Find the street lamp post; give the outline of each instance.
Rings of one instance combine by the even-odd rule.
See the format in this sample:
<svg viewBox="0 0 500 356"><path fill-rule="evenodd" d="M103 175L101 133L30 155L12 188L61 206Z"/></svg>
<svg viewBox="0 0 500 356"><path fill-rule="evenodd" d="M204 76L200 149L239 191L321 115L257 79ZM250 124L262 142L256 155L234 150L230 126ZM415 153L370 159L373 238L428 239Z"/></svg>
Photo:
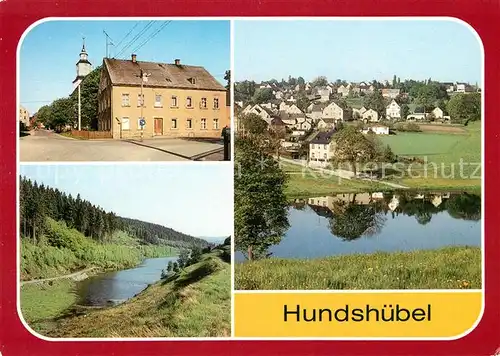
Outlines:
<svg viewBox="0 0 500 356"><path fill-rule="evenodd" d="M141 68L141 75L140 73L141 81L141 90L140 94L141 106L141 122L141 143L143 140L143 130L145 123L144 116L143 118L144 99L143 92L144 82L147 82L147 78L152 74L145 74Z"/></svg>

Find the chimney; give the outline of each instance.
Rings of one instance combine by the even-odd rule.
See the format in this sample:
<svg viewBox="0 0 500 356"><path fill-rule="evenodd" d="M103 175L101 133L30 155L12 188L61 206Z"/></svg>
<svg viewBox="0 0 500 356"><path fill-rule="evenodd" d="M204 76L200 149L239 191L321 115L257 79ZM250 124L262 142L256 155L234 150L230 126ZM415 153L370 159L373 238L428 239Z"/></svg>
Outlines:
<svg viewBox="0 0 500 356"><path fill-rule="evenodd" d="M132 54L131 57L132 62L135 63L137 62L136 57L137 57L136 54Z"/></svg>
<svg viewBox="0 0 500 356"><path fill-rule="evenodd" d="M180 64L180 59L175 59L175 65L179 66Z"/></svg>

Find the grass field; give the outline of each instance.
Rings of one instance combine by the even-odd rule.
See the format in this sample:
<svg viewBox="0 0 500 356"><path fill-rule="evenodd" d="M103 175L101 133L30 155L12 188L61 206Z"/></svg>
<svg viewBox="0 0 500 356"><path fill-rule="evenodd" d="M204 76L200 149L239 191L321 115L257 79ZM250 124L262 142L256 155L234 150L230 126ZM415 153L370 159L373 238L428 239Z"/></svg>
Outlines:
<svg viewBox="0 0 500 356"><path fill-rule="evenodd" d="M281 162L281 168L289 175L289 180L285 192L288 197L299 197L315 195L324 195L338 193L345 193L363 191L383 190L387 190L387 186L377 183L372 183L365 181L342 179L336 176L321 173L311 169L292 164L288 164Z"/></svg>
<svg viewBox="0 0 500 356"><path fill-rule="evenodd" d="M58 320L57 325L47 332L47 336L54 337L225 337L231 336L231 267L227 261L228 251L216 250L208 254L203 255L201 261L188 267L178 274L149 287L137 296L124 303L114 307L97 310L81 310Z"/></svg>
<svg viewBox="0 0 500 356"><path fill-rule="evenodd" d="M55 326L53 319L59 317L72 305L77 301L77 295L73 292L75 283L72 279L63 279L45 283L41 283L25 285L21 287L21 295L20 293L22 315L27 323L36 331L43 334Z"/></svg>
<svg viewBox="0 0 500 356"><path fill-rule="evenodd" d="M474 122L465 128L464 134L427 132L417 133L398 133L397 135L381 136L381 140L392 148L393 152L398 155L418 157L427 159L428 164L427 168L428 176L423 178L444 178L449 180L478 179L481 175L481 168L476 172L477 164L481 164L481 122ZM416 175L420 170L423 175L423 167L417 165L411 169ZM464 161L463 173L460 172L460 161Z"/></svg>
<svg viewBox="0 0 500 356"><path fill-rule="evenodd" d="M272 258L255 261L239 263L235 265L235 289L264 290L322 290L333 289L356 290L379 289L477 289L481 288L481 249L474 247L448 247L435 250L424 250L412 252L400 252L350 255L309 260L279 259Z"/></svg>

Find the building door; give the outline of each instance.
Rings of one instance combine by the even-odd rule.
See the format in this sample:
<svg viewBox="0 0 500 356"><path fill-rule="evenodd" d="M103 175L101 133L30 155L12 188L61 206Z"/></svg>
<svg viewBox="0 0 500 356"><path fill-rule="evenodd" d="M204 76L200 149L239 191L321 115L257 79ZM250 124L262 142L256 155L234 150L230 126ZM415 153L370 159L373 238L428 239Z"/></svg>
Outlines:
<svg viewBox="0 0 500 356"><path fill-rule="evenodd" d="M155 118L154 121L154 129L155 135L163 135L163 119L161 118Z"/></svg>

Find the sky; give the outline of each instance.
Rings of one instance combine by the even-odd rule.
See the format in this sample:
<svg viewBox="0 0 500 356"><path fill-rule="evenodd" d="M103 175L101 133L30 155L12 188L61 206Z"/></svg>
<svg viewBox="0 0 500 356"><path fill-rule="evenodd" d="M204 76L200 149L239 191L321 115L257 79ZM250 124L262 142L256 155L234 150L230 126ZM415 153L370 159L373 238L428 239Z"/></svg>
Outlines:
<svg viewBox="0 0 500 356"><path fill-rule="evenodd" d="M355 20L334 20L246 21L235 21L234 30L234 76L236 81L247 80L261 81L270 79L287 80L289 75L295 77L302 76L307 82L321 75L332 81L339 79L350 81L392 80L394 74L403 79L423 80L428 78L445 82L460 82L481 83L482 54L481 45L472 31L462 23L443 20L420 21L416 20L391 21Z"/></svg>
<svg viewBox="0 0 500 356"><path fill-rule="evenodd" d="M66 165L21 165L20 175L71 194L75 197L78 193L85 199L107 211L113 211L119 216L132 218L159 224L196 237L226 237L232 235L233 227L233 172L231 164L197 164L190 163L103 165L90 163L83 165L74 164Z"/></svg>
<svg viewBox="0 0 500 356"><path fill-rule="evenodd" d="M20 103L32 114L42 106L49 104L55 99L68 96L72 91L72 82L76 77L76 66L82 46L84 36L89 59L94 68L102 64L103 59L106 55L106 38L103 30L108 34L115 46L109 46L109 57L116 56L123 49L123 53L115 58L130 59L133 51L137 54L137 60L171 63L176 59L181 59L181 63L204 66L219 81L225 86L224 74L230 67L230 21L189 21L173 20L139 49L135 50L161 27L167 21L156 21L139 37L132 41L146 26L151 21L63 21L59 20L41 23L26 34L20 49Z"/></svg>

